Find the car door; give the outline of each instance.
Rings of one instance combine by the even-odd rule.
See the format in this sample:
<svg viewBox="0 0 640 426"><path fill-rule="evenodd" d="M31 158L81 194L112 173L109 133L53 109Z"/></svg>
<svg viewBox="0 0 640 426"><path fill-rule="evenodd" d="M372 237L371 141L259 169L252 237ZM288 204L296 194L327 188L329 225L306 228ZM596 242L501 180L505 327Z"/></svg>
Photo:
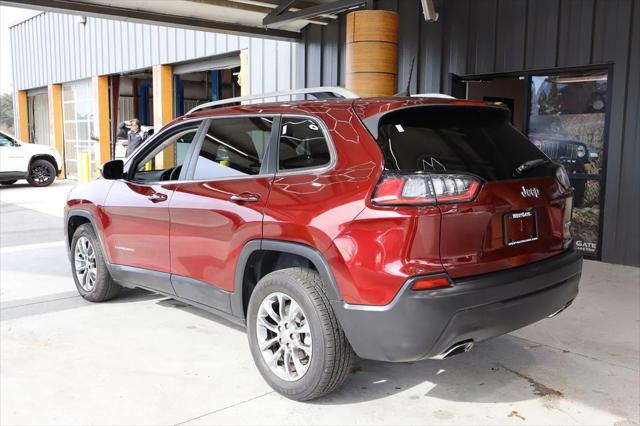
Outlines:
<svg viewBox="0 0 640 426"><path fill-rule="evenodd" d="M106 216L104 233L106 245L116 272L121 280L129 281L137 285L171 294L175 293L170 283L169 210L169 202L180 180L186 173L185 160L189 158L203 121L193 121L166 130L140 149L128 163L125 172L126 178L115 182L109 192L104 208Z"/></svg>
<svg viewBox="0 0 640 426"><path fill-rule="evenodd" d="M172 283L178 296L229 312L229 293L234 291L235 266L239 255L246 242L261 238L263 216L274 174L266 160L278 119L272 115L259 116L236 116L211 119L207 131L203 133L191 164L191 180L178 184L170 203L171 227L170 235Z"/></svg>
<svg viewBox="0 0 640 426"><path fill-rule="evenodd" d="M24 159L25 155L24 150L22 150L20 144L7 135L0 133L0 172L26 172L27 170Z"/></svg>

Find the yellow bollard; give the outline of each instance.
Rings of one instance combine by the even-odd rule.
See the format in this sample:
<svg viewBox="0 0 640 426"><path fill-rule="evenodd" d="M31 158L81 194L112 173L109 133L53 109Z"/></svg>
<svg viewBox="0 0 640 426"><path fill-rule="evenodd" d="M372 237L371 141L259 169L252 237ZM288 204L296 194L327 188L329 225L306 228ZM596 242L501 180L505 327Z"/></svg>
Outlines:
<svg viewBox="0 0 640 426"><path fill-rule="evenodd" d="M90 178L90 153L78 153L78 177L80 183L84 183L89 182Z"/></svg>

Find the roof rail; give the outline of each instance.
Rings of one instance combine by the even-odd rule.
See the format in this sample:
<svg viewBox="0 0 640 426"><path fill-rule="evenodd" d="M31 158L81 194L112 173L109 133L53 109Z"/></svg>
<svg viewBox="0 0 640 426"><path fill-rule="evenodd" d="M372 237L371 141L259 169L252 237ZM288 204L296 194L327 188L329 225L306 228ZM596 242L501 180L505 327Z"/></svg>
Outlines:
<svg viewBox="0 0 640 426"><path fill-rule="evenodd" d="M452 99L457 99L454 97L446 94L436 93L422 93L418 94L412 94L411 97L428 97L433 98Z"/></svg>
<svg viewBox="0 0 640 426"><path fill-rule="evenodd" d="M321 87L308 88L266 93L262 94L231 98L204 103L193 108L186 114L189 114L207 108L236 103L242 103L247 101L260 100L264 101L265 99L272 98L277 98L285 96L289 96L291 101L293 96L310 94L315 95L328 94L332 96L325 96L327 97L351 99L359 98L358 95L344 88L340 87L323 86Z"/></svg>

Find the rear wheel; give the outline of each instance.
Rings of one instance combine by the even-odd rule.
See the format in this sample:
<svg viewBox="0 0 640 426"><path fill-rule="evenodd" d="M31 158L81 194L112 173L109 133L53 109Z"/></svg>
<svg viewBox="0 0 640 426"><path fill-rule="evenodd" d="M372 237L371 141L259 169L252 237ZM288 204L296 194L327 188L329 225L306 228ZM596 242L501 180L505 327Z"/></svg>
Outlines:
<svg viewBox="0 0 640 426"><path fill-rule="evenodd" d="M18 181L16 180L7 180L5 181L0 181L0 184L3 185L11 185Z"/></svg>
<svg viewBox="0 0 640 426"><path fill-rule="evenodd" d="M122 287L115 283L111 277L107 268L100 244L91 225L89 224L83 224L76 229L71 244L71 250L72 260L71 265L76 286L79 293L84 299L94 302L100 302L108 300L116 296L121 291Z"/></svg>
<svg viewBox="0 0 640 426"><path fill-rule="evenodd" d="M354 358L354 354L339 324L323 288L322 282L316 271L297 267L275 271L262 278L252 293L248 308L247 322L249 343L254 360L261 374L273 389L289 398L302 401L314 399L332 392L345 381Z"/></svg>
<svg viewBox="0 0 640 426"><path fill-rule="evenodd" d="M56 171L54 165L50 162L44 159L34 160L31 165L27 179L30 185L39 187L43 187L52 184L55 179L56 175Z"/></svg>

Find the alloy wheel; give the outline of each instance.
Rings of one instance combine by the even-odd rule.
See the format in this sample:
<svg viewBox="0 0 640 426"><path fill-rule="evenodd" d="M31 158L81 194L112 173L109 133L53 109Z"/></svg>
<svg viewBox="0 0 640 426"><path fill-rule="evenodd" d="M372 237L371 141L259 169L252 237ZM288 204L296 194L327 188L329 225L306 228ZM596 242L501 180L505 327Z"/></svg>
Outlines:
<svg viewBox="0 0 640 426"><path fill-rule="evenodd" d="M77 240L74 252L74 257L75 273L79 283L83 290L90 292L95 288L97 276L96 254L91 242L88 238L82 236Z"/></svg>
<svg viewBox="0 0 640 426"><path fill-rule="evenodd" d="M50 180L52 176L50 168L45 165L40 164L32 168L31 173L31 178L37 185L43 184Z"/></svg>
<svg viewBox="0 0 640 426"><path fill-rule="evenodd" d="M256 334L260 351L265 362L272 372L285 381L296 381L304 376L310 365L312 354L312 340L310 327L306 315L298 303L292 297L280 292L276 292L268 295L262 302L259 308L256 323Z"/></svg>

